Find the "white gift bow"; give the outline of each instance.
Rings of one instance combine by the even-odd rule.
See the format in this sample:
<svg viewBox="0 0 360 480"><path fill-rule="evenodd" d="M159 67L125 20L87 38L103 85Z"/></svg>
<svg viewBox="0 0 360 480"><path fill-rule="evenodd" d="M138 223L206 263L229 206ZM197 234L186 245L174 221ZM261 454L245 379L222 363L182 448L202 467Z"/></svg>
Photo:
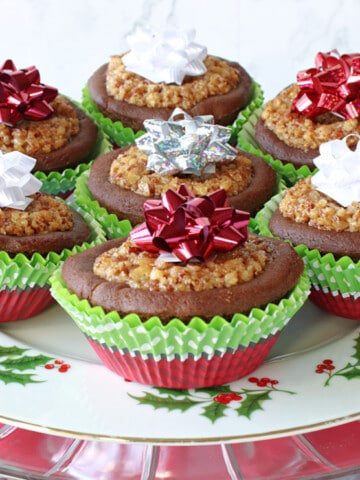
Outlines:
<svg viewBox="0 0 360 480"><path fill-rule="evenodd" d="M195 30L181 31L171 27L167 27L161 30L154 32L149 28L145 27L138 27L132 35L129 35L127 39L131 50L122 57L123 62L127 70L135 73L155 83L174 83L181 85L186 75L195 76L204 74L207 70L203 62L207 54L207 49L193 41L195 37Z"/></svg>
<svg viewBox="0 0 360 480"><path fill-rule="evenodd" d="M8 207L21 210L25 210L32 200L28 196L38 192L43 183L30 173L36 163L35 159L20 152L14 151L3 154L0 151L0 208Z"/></svg>

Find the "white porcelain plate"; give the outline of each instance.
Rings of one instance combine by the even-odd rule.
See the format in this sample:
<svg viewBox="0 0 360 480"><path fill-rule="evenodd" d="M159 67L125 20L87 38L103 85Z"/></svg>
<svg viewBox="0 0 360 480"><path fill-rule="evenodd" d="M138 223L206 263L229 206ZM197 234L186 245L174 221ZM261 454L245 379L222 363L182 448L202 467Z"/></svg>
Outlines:
<svg viewBox="0 0 360 480"><path fill-rule="evenodd" d="M103 366L77 327L58 305L54 304L39 315L30 319L0 325L0 421L37 431L83 438L166 444L203 444L273 438L320 429L360 419L360 322L329 315L307 302L284 330L266 362L249 376L225 386L207 389L181 391L160 389L126 381Z"/></svg>

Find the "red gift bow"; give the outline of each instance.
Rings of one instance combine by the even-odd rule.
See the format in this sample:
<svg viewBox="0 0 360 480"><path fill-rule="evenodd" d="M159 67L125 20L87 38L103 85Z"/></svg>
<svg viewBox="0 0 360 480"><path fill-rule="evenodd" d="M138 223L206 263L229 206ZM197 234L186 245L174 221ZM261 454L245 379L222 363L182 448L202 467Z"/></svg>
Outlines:
<svg viewBox="0 0 360 480"><path fill-rule="evenodd" d="M57 89L46 85L40 84L40 78L39 71L33 66L21 70L17 70L12 60L7 60L0 69L0 123L4 123L10 126L15 126L19 121L23 119L35 121L43 120L49 117L55 111L49 103L59 94Z"/></svg>
<svg viewBox="0 0 360 480"><path fill-rule="evenodd" d="M304 71L300 71L297 75L297 82L300 88L300 92L292 105L292 111L297 112L307 117L312 118L326 112L333 112L346 119L357 118L360 114L360 54L345 54L340 56L337 50L332 50L331 52L325 53L318 53L315 58L315 63L316 67Z"/></svg>
<svg viewBox="0 0 360 480"><path fill-rule="evenodd" d="M176 191L170 189L163 195L161 200L149 200L144 203L145 222L132 230L130 234L132 239L140 249L155 253L170 252L183 262L189 262L190 260L201 261L214 256L215 252L225 252L231 250L245 241L248 237L247 226L249 222L250 214L227 206L227 198L225 190L220 189L206 196L196 198L183 183Z"/></svg>

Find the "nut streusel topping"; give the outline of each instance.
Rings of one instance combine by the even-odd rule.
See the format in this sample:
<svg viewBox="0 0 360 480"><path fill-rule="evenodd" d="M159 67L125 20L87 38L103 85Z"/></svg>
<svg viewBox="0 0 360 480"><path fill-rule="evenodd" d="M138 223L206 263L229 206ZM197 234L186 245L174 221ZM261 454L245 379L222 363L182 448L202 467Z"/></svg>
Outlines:
<svg viewBox="0 0 360 480"><path fill-rule="evenodd" d="M220 188L225 189L228 195L231 196L238 194L242 191L250 184L252 177L252 165L250 160L246 157L240 155L233 161L218 163L216 167L216 174L207 176L203 178L193 175L180 176L164 175L150 171L146 169L147 155L134 145L124 152L119 155L113 162L110 171L110 182L126 189L131 190L139 194L149 197L159 196L170 188L176 190L183 182L191 189L195 196L201 196Z"/></svg>
<svg viewBox="0 0 360 480"><path fill-rule="evenodd" d="M73 218L72 213L66 204L46 194L38 193L31 196L33 200L24 211L11 208L0 208L0 234L5 235L24 236L38 234L45 234L57 231L69 231L73 226Z"/></svg>
<svg viewBox="0 0 360 480"><path fill-rule="evenodd" d="M40 153L45 154L62 147L68 142L71 137L78 134L80 130L79 122L76 112L70 103L65 97L58 95L51 104L55 111L48 119L40 121L30 121L24 120L14 127L10 127L1 122L0 127L0 150L4 153L16 150L28 155L33 156Z"/></svg>
<svg viewBox="0 0 360 480"><path fill-rule="evenodd" d="M255 243L250 238L234 252L229 252L225 258L219 257L213 260L198 264L192 263L186 265L166 262L159 259L157 254L142 251L128 238L120 247L111 249L98 257L94 264L94 273L107 281L123 283L132 288L147 289L153 291L199 291L216 288L226 288L249 281L258 275L265 267L268 258L266 248Z"/></svg>
<svg viewBox="0 0 360 480"><path fill-rule="evenodd" d="M207 56L204 62L207 68L207 73L198 77L192 77L191 81L185 82L181 85L159 83L155 84L144 78L132 72L127 71L121 56L112 56L109 62L106 80L106 88L108 95L114 97L116 100L123 101L139 106L172 108L179 107L186 110L191 108L201 101L211 96L225 94L234 89L239 83L239 71L226 61L212 56Z"/></svg>
<svg viewBox="0 0 360 480"><path fill-rule="evenodd" d="M317 190L311 183L311 176L298 181L295 185L287 190L279 206L280 211L283 216L291 219L298 223L305 223L310 226L325 230L330 230L338 232L345 231L356 232L360 231L360 202L353 202L346 208L342 206L334 200Z"/></svg>
<svg viewBox="0 0 360 480"><path fill-rule="evenodd" d="M360 125L358 119L342 120L337 120L338 117L332 116L330 123L325 123L319 118L316 120L308 118L296 112L291 112L291 106L299 91L298 84L292 84L281 92L273 99L267 102L261 115L266 127L275 133L280 140L292 147L299 148L305 151L318 148L320 144L330 140L341 139L350 133L356 133L360 134ZM326 116L327 122L330 116Z"/></svg>

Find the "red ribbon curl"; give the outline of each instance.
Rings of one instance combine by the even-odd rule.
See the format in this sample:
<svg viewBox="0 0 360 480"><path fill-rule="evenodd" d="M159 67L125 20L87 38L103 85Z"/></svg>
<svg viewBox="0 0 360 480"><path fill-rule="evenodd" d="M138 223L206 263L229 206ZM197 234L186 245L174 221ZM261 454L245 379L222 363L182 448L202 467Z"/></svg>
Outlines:
<svg viewBox="0 0 360 480"><path fill-rule="evenodd" d="M227 198L225 190L220 189L206 196L196 198L184 184L175 191L170 189L163 195L161 200L149 200L144 203L145 222L132 230L130 234L132 239L141 250L157 253L170 252L183 262L196 261L203 261L214 256L216 252L225 252L233 249L245 241L248 237L247 227L250 216L248 212L244 212L227 206Z"/></svg>
<svg viewBox="0 0 360 480"><path fill-rule="evenodd" d="M307 70L301 71L297 74L297 81L300 91L297 97L292 104L292 111L297 112L309 118L315 117L326 112L332 112L337 114L345 119L357 118L360 114L360 54L345 54L340 56L337 50L333 50L327 53L318 53L315 58L315 68L311 68Z"/></svg>
<svg viewBox="0 0 360 480"><path fill-rule="evenodd" d="M0 123L4 123L13 127L22 119L37 121L43 120L49 117L55 111L49 103L59 94L57 89L40 83L40 78L39 71L33 66L21 70L17 70L12 60L8 60L0 67Z"/></svg>

